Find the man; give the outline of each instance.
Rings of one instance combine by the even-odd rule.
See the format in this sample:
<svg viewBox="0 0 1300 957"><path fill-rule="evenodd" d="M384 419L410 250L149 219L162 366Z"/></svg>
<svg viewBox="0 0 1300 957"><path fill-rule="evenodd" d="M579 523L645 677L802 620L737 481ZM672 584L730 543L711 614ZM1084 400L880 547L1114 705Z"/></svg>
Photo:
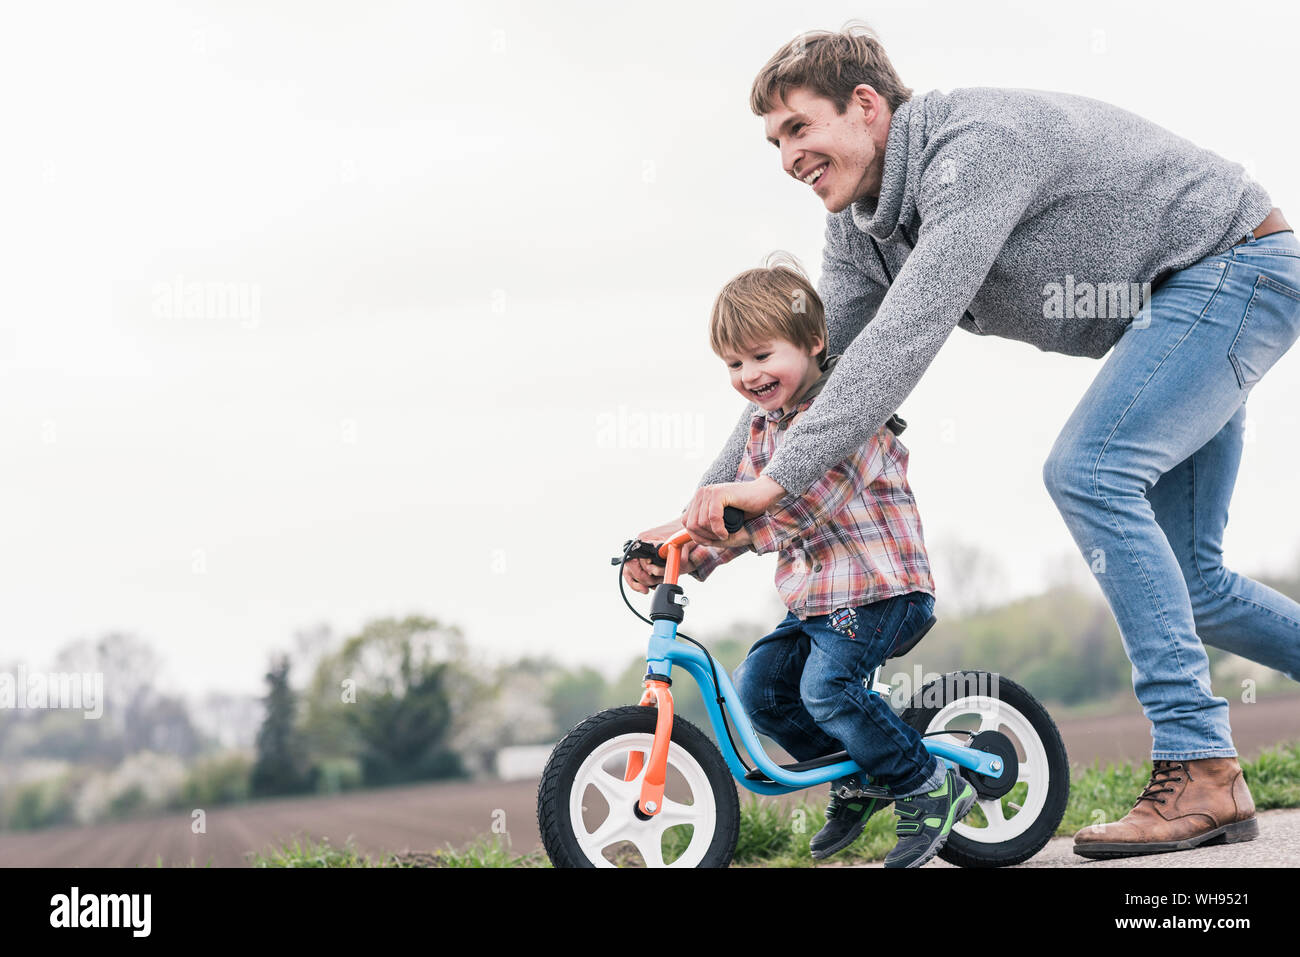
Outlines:
<svg viewBox="0 0 1300 957"><path fill-rule="evenodd" d="M1258 823L1230 735L1227 700L1212 694L1204 642L1264 663L1300 680L1300 604L1222 566L1222 535L1241 451L1246 397L1300 333L1300 243L1263 188L1234 164L1126 111L1088 98L1041 91L979 88L911 95L874 36L850 29L802 35L777 52L755 79L750 101L787 174L805 182L829 212L821 283L831 352L844 353L823 392L755 482L733 481L754 405L748 407L680 519L641 534L651 540L684 525L700 544L728 545L721 509L729 504L754 517L807 486L879 428L909 394L954 327L1029 342L1045 351L1108 359L1062 431L1045 464L1043 479L1116 616L1153 738L1151 779L1124 820L1079 831L1074 850L1089 857L1143 854L1255 837ZM626 573L641 590L661 579L643 563Z"/></svg>

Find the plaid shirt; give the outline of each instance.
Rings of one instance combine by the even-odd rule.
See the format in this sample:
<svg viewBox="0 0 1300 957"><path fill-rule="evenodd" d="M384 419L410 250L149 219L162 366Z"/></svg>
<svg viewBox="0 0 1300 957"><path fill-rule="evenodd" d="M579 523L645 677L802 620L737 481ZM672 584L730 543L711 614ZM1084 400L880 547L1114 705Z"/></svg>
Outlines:
<svg viewBox="0 0 1300 957"><path fill-rule="evenodd" d="M698 546L691 554L700 564L690 573L703 582L714 568L741 554L779 552L775 583L784 603L800 620L914 591L935 593L920 519L906 476L908 450L888 427L882 426L871 439L800 495L783 497L767 513L745 521L753 545L733 548ZM736 481L754 481L772 457L787 429L816 397L839 356L828 361L823 376L790 413L774 410L753 416L747 449L737 470Z"/></svg>

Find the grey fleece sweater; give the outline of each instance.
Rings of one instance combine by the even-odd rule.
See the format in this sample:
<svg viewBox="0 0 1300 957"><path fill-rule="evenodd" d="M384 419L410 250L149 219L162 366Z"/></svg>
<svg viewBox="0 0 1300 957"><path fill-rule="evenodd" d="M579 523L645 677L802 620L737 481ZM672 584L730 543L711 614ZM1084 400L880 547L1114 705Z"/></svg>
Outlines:
<svg viewBox="0 0 1300 957"><path fill-rule="evenodd" d="M826 308L829 353L844 353L816 402L793 427L763 473L797 496L871 437L908 396L953 329L1025 341L1047 352L1103 357L1131 322L1137 307L1100 309L1051 308L1047 290L1110 283L1157 285L1171 273L1228 248L1262 223L1272 207L1270 195L1239 166L1126 110L1083 96L1024 89L968 88L919 94L895 111L888 132L880 196L857 201L838 214L828 214L820 291ZM700 485L733 481L757 406L751 402Z"/></svg>

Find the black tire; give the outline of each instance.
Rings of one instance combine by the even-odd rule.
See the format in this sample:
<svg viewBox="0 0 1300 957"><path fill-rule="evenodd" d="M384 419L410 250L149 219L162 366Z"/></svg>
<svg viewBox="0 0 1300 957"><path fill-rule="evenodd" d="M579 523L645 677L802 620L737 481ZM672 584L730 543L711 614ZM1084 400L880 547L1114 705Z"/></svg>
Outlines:
<svg viewBox="0 0 1300 957"><path fill-rule="evenodd" d="M1068 757L1058 729L1049 713L1026 689L1006 677L985 672L964 671L947 674L925 685L902 715L902 720L920 733L935 730L931 724L945 706L970 696L969 690L976 689L1023 716L1039 739L1047 773L1045 796L1026 829L1008 840L996 843L977 840L960 833L961 823L955 827L938 856L950 863L964 867L1003 867L1021 863L1038 853L1054 835L1064 815L1069 796L1070 780ZM971 780L971 772L962 768L962 775Z"/></svg>
<svg viewBox="0 0 1300 957"><path fill-rule="evenodd" d="M578 772L597 749L623 734L653 735L659 710L652 706L626 706L603 711L582 721L557 744L543 771L538 790L538 825L544 847L554 867L600 867L580 847L573 823L570 804ZM674 716L671 744L685 752L685 757L670 750L670 787L673 782L673 765L693 761L706 779L716 811L713 835L696 867L725 867L730 864L738 841L740 810L735 782L718 748L699 728L680 716Z"/></svg>

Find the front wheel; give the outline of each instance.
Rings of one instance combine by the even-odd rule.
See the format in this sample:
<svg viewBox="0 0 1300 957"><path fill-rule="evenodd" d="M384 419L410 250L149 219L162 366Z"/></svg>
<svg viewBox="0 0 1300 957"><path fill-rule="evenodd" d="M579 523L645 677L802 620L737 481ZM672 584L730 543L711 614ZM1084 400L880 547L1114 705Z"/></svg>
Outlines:
<svg viewBox="0 0 1300 957"><path fill-rule="evenodd" d="M718 749L697 727L681 717L674 716L662 810L646 820L636 805L654 737L658 709L652 706L627 706L600 712L577 725L556 746L542 774L538 794L538 822L544 848L555 867L726 867L730 863L738 840L740 812L736 786ZM640 754L641 771L630 781L624 780L629 754Z"/></svg>
<svg viewBox="0 0 1300 957"><path fill-rule="evenodd" d="M1068 759L1063 742L1051 716L1026 689L1003 676L986 672L968 671L947 674L921 688L901 719L923 735L1001 754L1009 767L1015 762L1015 777L1010 780L990 779L964 768L959 772L977 788L977 804L953 829L939 856L950 863L966 867L997 867L1022 863L1043 848L1054 834L1064 815L1070 788ZM979 736L978 742L967 731Z"/></svg>

